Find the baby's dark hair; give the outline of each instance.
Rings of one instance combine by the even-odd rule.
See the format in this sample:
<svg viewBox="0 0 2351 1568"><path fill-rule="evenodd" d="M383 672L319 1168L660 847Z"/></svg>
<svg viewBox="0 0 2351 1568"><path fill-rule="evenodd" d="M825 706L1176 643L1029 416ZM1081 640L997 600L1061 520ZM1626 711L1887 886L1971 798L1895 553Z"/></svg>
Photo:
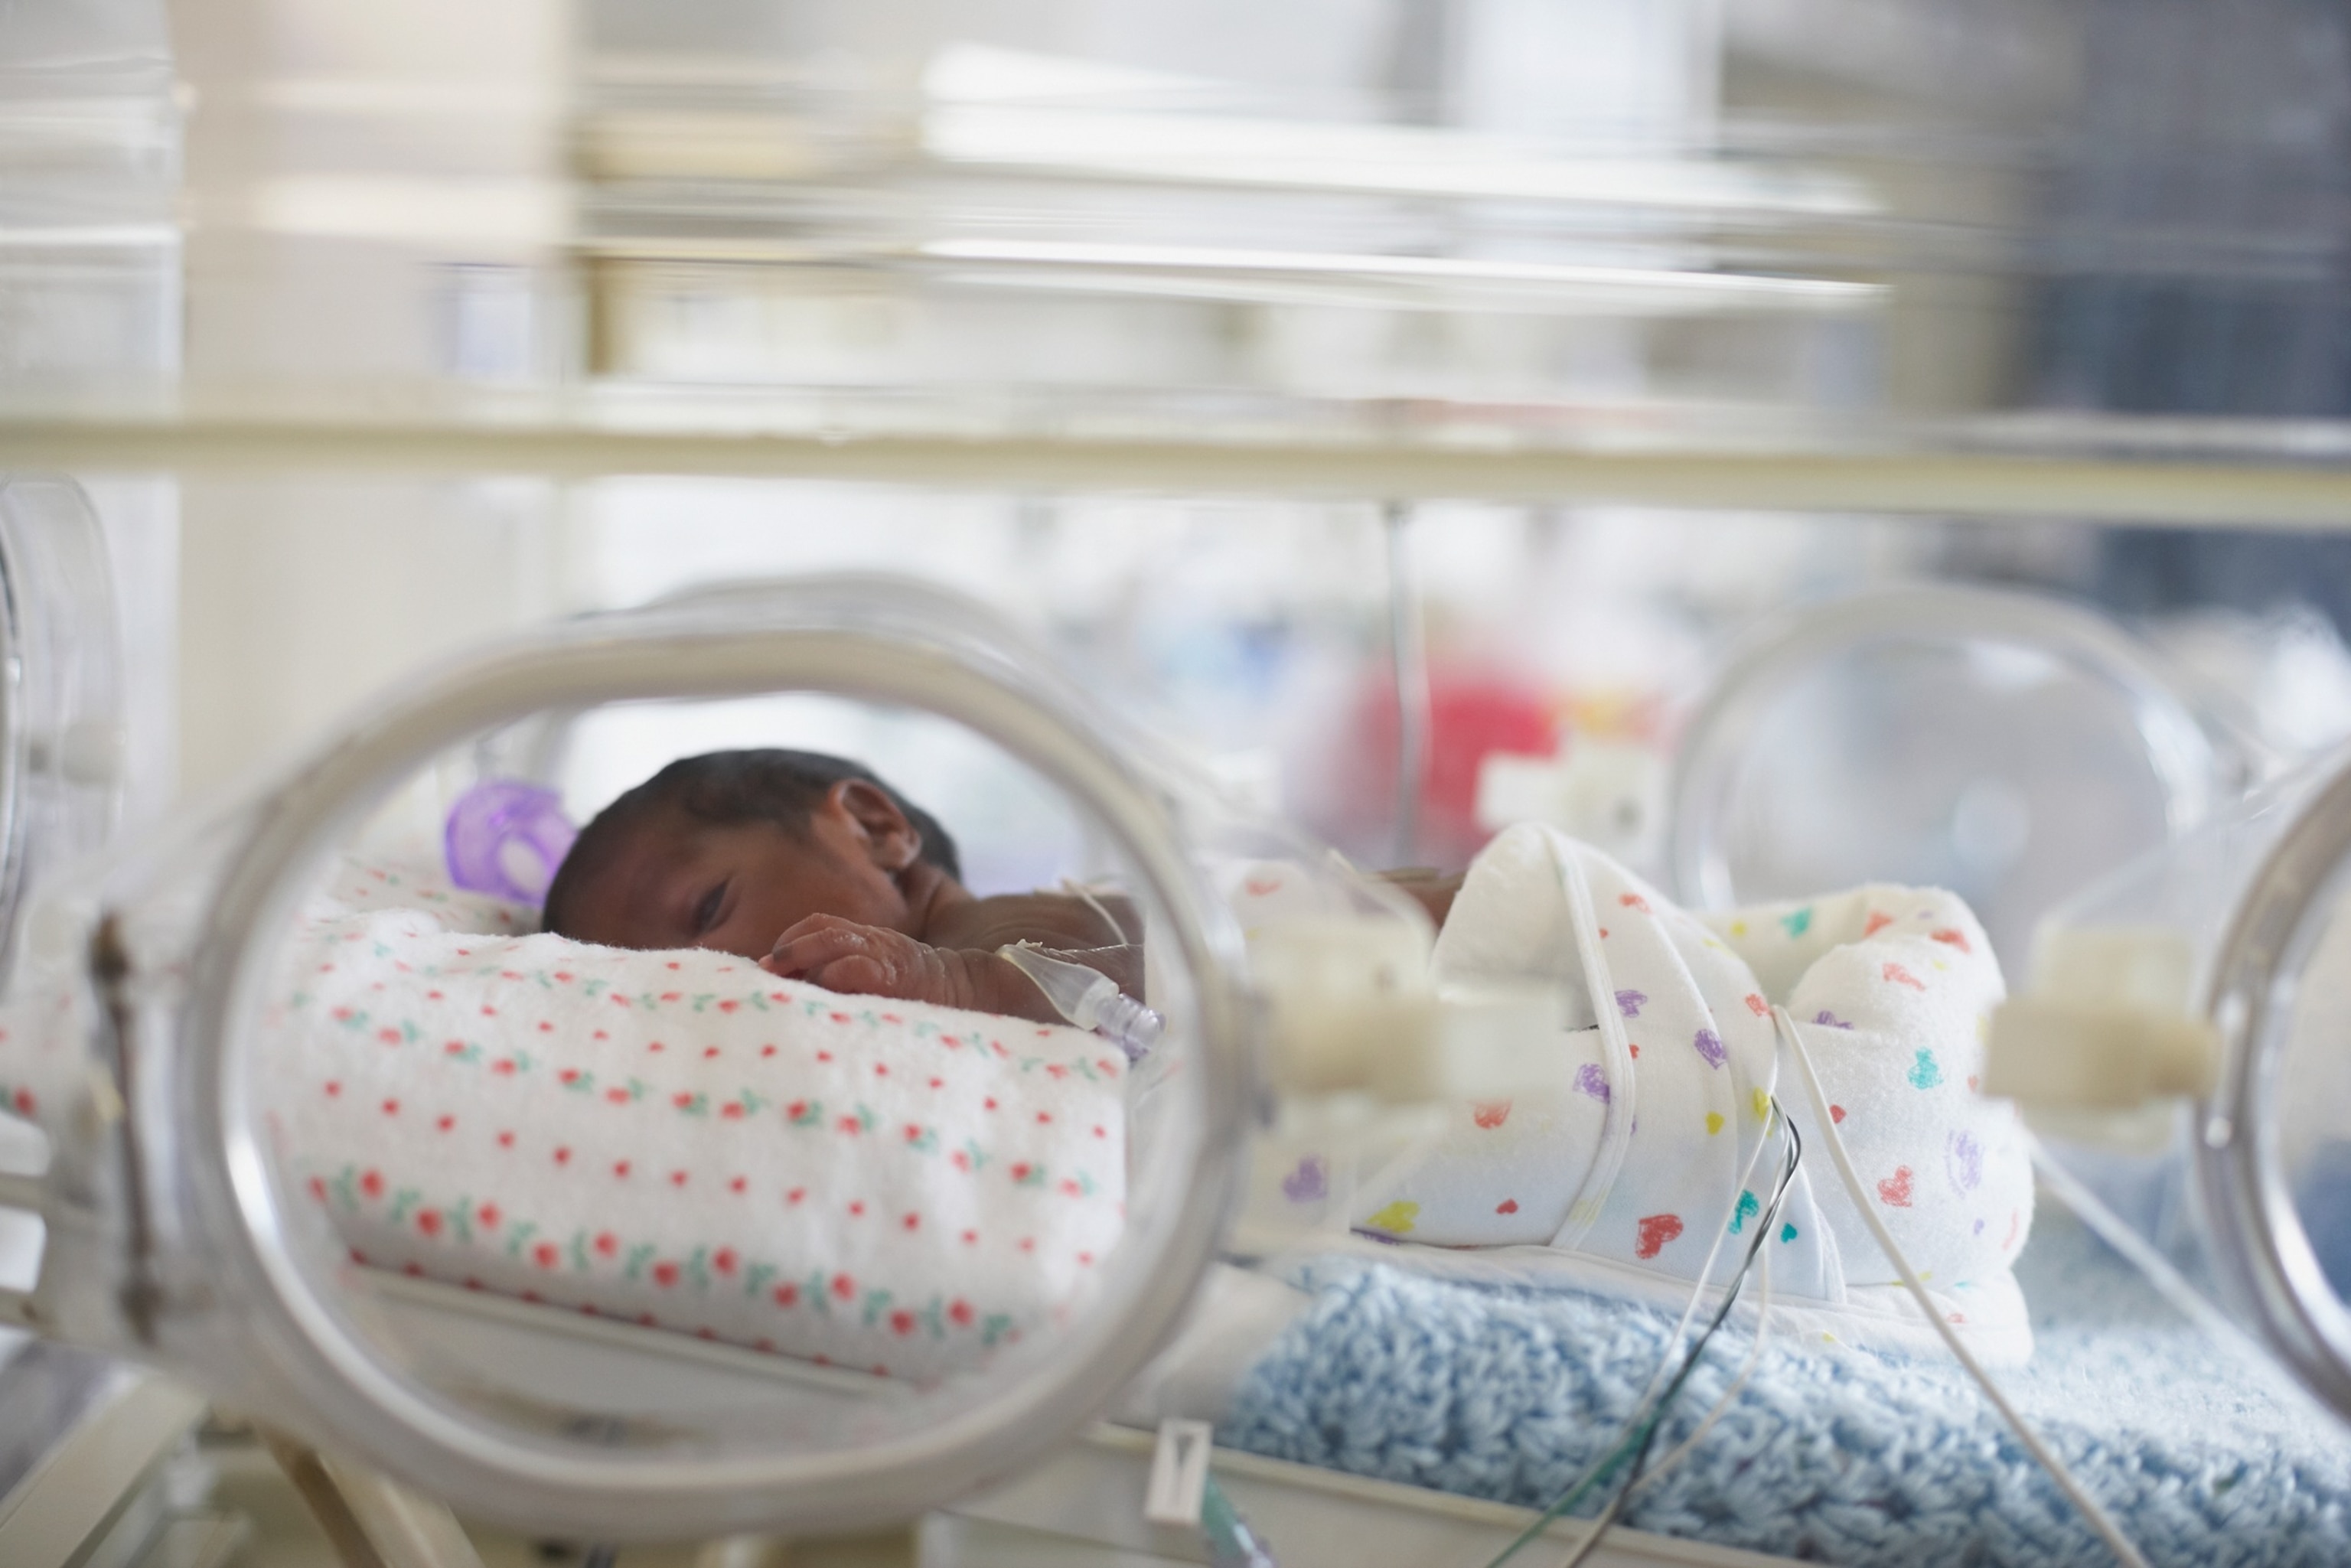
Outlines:
<svg viewBox="0 0 2351 1568"><path fill-rule="evenodd" d="M868 768L855 762L825 754L775 748L716 751L671 762L650 779L616 798L582 830L549 887L543 912L543 930L570 936L567 925L570 902L632 828L667 810L712 827L767 821L796 835L806 833L810 815L834 783L857 779L877 788L897 806L921 838L918 858L960 881L960 862L953 839L932 815L912 803Z"/></svg>

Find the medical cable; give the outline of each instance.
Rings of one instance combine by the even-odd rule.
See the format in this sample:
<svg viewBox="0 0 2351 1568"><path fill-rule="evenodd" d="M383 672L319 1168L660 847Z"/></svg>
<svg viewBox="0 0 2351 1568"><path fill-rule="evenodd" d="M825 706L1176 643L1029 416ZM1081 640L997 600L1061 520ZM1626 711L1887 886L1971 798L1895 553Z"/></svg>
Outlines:
<svg viewBox="0 0 2351 1568"><path fill-rule="evenodd" d="M1659 1390L1714 1276L1718 1260L1735 1226L1740 1197L1750 1190L1754 1172L1771 1141L1774 1113L1784 1126L1785 1115L1773 1101L1727 1204L1728 1218L1718 1227L1691 1286L1689 1297L1649 1379L1636 1401L1625 1435L1555 1499L1488 1566L1498 1568L1605 1479L1635 1450L1645 1457L1656 1427L1735 1301L1747 1267L1751 1266L1759 1241L1751 1240L1748 1258L1729 1282L1721 1307L1672 1378ZM1561 854L1554 842L1552 857L1573 917L1578 952L1598 995L1611 991L1607 959L1591 933L1598 930L1588 879L1574 854ZM1624 1154L1624 1140L1604 1138L1593 1176L1612 1183ZM1604 1042L1613 1051L1629 1053L1631 1048L1614 1012L1603 1007L1599 1019ZM1568 1220L1554 1237L1552 1245L1566 1248L1580 1240L1591 1223L1577 1224L1573 1205ZM1775 1209L1793 1172L1772 1196ZM1769 1233L1769 1226L1758 1226L1756 1239ZM1587 1540L1600 1540L1601 1526Z"/></svg>
<svg viewBox="0 0 2351 1568"><path fill-rule="evenodd" d="M1666 1380L1674 1357L1697 1314L1723 1246L1732 1231L1728 1222L1718 1231L1700 1267L1689 1296L1654 1370L1635 1404L1635 1416L1650 1407L1652 1401ZM1769 1120L1740 1172L1735 1187L1740 1194L1748 1190L1764 1152L1771 1141L1771 1125ZM1729 1213L1736 1217L1738 1197L1732 1197Z"/></svg>
<svg viewBox="0 0 2351 1568"><path fill-rule="evenodd" d="M1279 1568L1275 1558L1234 1506L1211 1474L1204 1479L1201 1503L1201 1528L1209 1548L1211 1568Z"/></svg>
<svg viewBox="0 0 2351 1568"><path fill-rule="evenodd" d="M2252 1339L2193 1287L2172 1262L2112 1210L2054 1157L2028 1129L2023 1133L2033 1166L2043 1181L2092 1231L2147 1278L2166 1301L2192 1322L2258 1364L2268 1359Z"/></svg>
<svg viewBox="0 0 2351 1568"><path fill-rule="evenodd" d="M1686 1458L1721 1419L1747 1385L1761 1359L1771 1303L1771 1249L1763 1249L1757 1267L1758 1294L1756 1327L1744 1360L1730 1384L1689 1434L1662 1459L1625 1487L1626 1496L1657 1480Z"/></svg>
<svg viewBox="0 0 2351 1568"><path fill-rule="evenodd" d="M1060 885L1065 894L1079 899L1110 929L1111 940L1104 946L1125 946L1130 939L1124 927L1111 914L1092 889L1071 878L1063 877Z"/></svg>
<svg viewBox="0 0 2351 1568"><path fill-rule="evenodd" d="M1416 861L1433 720L1430 672L1421 590L1410 538L1414 509L1406 501L1391 500L1382 507L1388 575L1389 643L1395 689L1395 864L1409 866Z"/></svg>
<svg viewBox="0 0 2351 1568"><path fill-rule="evenodd" d="M1766 1241L1775 1228L1802 1160L1802 1139L1782 1112L1778 1114L1790 1141L1790 1155L1768 1206L1761 1212L1746 1258L1721 1306L1648 1421L1622 1486L1593 1521L1586 1536L1560 1568L1579 1568L1595 1552L1635 1491L1658 1472L1646 1469L1647 1454L1663 1425L1672 1399L1697 1367L1707 1346L1729 1316L1746 1274L1769 1257ZM1692 1441L1727 1407L1729 1394L1708 1412ZM1677 1461L1687 1447L1687 1441L1668 1457ZM1755 1347L1760 1350L1761 1322Z"/></svg>
<svg viewBox="0 0 2351 1568"><path fill-rule="evenodd" d="M1599 1547L1633 1494L1646 1478L1646 1458L1681 1386L1695 1371L1708 1343L1722 1325L1735 1303L1740 1282L1765 1251L1763 1242L1777 1219L1787 1187L1794 1175L1796 1161L1792 1157L1770 1207L1762 1216L1740 1273L1734 1279L1720 1309L1700 1336L1656 1406L1641 1425L1625 1480L1593 1521L1587 1534L1561 1568L1579 1568ZM1598 1479L1623 1460L1625 1444L1621 1445L1593 1480ZM1540 1519L1533 1528L1539 1530L1549 1521ZM1579 1493L1588 1488L1589 1480L1576 1489Z"/></svg>
<svg viewBox="0 0 2351 1568"><path fill-rule="evenodd" d="M1801 1141L1775 1099L1763 1132L1740 1176L1740 1191L1745 1192L1776 1124L1791 1139L1789 1159L1750 1239L1746 1258L1726 1289L1720 1305L1667 1382L1667 1372L1701 1301L1723 1244L1730 1232L1728 1221L1719 1232L1703 1262L1688 1302L1635 1406L1635 1413L1623 1437L1572 1483L1487 1565L1499 1568L1557 1519L1563 1516L1629 1458L1632 1464L1631 1479L1599 1516L1574 1561L1581 1561L1600 1541L1641 1474L1643 1463L1667 1411L1737 1301L1740 1284L1755 1263L1784 1203L1801 1159Z"/></svg>
<svg viewBox="0 0 2351 1568"><path fill-rule="evenodd" d="M2147 1560L2012 1406L1933 1302L1925 1287L1873 1204L1836 1129L1828 1101L1794 1021L1782 1006L1771 1009L1782 1040L1791 1047L1813 1103L1816 1122L1827 1138L1831 1156L1859 1213L1929 1322L2030 1452L2126 1568L2150 1568Z"/></svg>
<svg viewBox="0 0 2351 1568"><path fill-rule="evenodd" d="M1658 1362L1635 1406L1638 1410L1652 1398L1664 1380L1674 1354L1697 1314L1723 1246L1732 1233L1729 1221L1718 1230L1700 1268L1690 1295ZM1738 1178L1735 1193L1741 1194L1750 1189L1755 1170L1771 1141L1772 1124L1769 1119ZM1729 1211L1735 1218L1739 1197L1732 1197ZM1784 1115L1781 1116L1781 1125L1786 1126Z"/></svg>

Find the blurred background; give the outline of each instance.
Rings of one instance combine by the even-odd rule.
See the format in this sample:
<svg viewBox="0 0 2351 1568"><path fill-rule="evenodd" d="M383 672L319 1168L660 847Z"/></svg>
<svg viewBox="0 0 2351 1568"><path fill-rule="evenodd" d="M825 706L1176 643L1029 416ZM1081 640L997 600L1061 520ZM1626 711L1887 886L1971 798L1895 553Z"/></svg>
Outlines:
<svg viewBox="0 0 2351 1568"><path fill-rule="evenodd" d="M0 16L0 376L17 407L330 409L347 426L389 430L419 407L483 428L793 428L992 440L1122 439L1646 450L1683 441L1802 454L1862 439L2171 457L2220 446L2285 463L2328 460L2351 390L2345 190L2351 172L2351 16L2307 0L988 0L983 4L573 0L356 7L318 0L104 0ZM1617 822L1625 852L1656 864L1666 759L1758 622L1854 588L1925 579L2038 586L2106 609L2159 645L2198 698L2278 756L2303 755L2351 729L2351 541L2316 535L1938 515L1928 501L1897 517L1592 502L1412 502L1325 493L1196 496L1164 483L1046 487L737 478L441 476L424 456L345 474L216 464L168 478L87 475L116 552L134 656L169 677L131 685L147 812L283 756L406 669L505 627L737 579L845 568L904 570L985 595L1219 777L1365 860L1460 866L1514 798L1488 758L1586 758L1648 816ZM1803 742L1766 771L1790 804L1756 834L1838 834L1844 819L1790 825L1839 768L1921 765L1885 726L1940 712L1946 749L1989 747L1944 688L1865 703L1800 695L1765 727ZM1025 807L939 762L943 810L1008 884L1048 863L1021 847ZM2020 804L1978 794L1920 873L1963 884L2034 852ZM640 765L625 748L580 761L574 806L588 810ZM1397 700L1398 630L1426 638L1426 706ZM2012 664L1932 675L1998 693L2043 678ZM2099 722L2053 698L2043 728L2077 739ZM1401 822L1398 768L1419 776Z"/></svg>

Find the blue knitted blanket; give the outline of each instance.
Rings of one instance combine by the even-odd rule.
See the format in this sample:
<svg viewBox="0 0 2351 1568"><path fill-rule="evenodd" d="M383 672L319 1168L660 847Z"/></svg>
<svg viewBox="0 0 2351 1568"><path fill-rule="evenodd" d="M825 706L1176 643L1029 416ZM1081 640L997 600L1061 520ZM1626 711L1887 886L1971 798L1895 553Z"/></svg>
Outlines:
<svg viewBox="0 0 2351 1568"><path fill-rule="evenodd" d="M1652 1311L1577 1294L1464 1285L1366 1262L1331 1267L1310 1310L1269 1349L1239 1387L1218 1441L1262 1455L1521 1505L1544 1504L1615 1439L1661 1350L1672 1321ZM2157 1565L2351 1564L2351 1433L2231 1360L2069 1217L2045 1207L2018 1270L2034 1314L2038 1349L2031 1367L2001 1375L2002 1386ZM1625 1521L1640 1529L1852 1568L2105 1563L2112 1558L1954 1363L1898 1359L1779 1338L1768 1343L1752 1379L1700 1446L1634 1502ZM1728 1387L1747 1348L1735 1318L1692 1380L1656 1452L1661 1456Z"/></svg>

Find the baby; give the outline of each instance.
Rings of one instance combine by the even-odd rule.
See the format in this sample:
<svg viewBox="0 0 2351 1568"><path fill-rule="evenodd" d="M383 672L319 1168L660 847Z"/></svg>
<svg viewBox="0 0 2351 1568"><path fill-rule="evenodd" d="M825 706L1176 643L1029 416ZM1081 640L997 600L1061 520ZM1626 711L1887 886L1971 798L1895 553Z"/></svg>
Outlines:
<svg viewBox="0 0 2351 1568"><path fill-rule="evenodd" d="M955 842L938 822L863 767L841 758L799 750L721 751L677 760L613 801L581 831L549 888L543 915L547 932L610 946L642 949L705 947L743 956L782 977L805 979L831 990L939 1004L1052 1023L1060 1018L1037 987L997 949L1027 941L1110 976L1131 996L1143 995L1141 923L1129 900L1039 893L978 898L963 886Z"/></svg>
<svg viewBox="0 0 2351 1568"><path fill-rule="evenodd" d="M819 753L762 749L716 752L678 760L613 801L583 830L549 889L543 921L547 932L609 946L641 949L705 947L741 955L782 977L805 979L833 991L939 1004L1052 1023L1061 1018L1033 983L997 949L1028 941L1111 977L1128 996L1144 998L1142 922L1129 899L1042 893L977 897L963 886L955 843L939 822L860 764ZM1462 879L1415 871L1389 874L1440 925Z"/></svg>

